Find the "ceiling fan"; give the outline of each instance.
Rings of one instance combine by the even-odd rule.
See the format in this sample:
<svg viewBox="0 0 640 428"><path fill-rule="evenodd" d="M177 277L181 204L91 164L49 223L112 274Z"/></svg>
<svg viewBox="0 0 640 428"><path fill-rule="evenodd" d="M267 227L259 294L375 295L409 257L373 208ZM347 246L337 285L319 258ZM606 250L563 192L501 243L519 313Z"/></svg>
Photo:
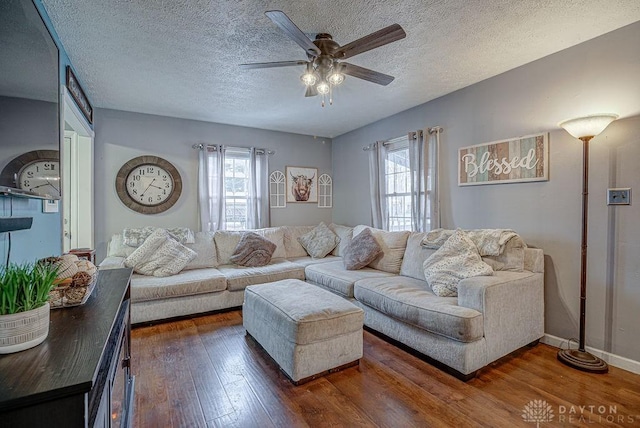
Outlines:
<svg viewBox="0 0 640 428"><path fill-rule="evenodd" d="M251 69L294 66L306 66L306 70L301 77L302 82L306 85L306 97L321 95L323 108L325 104L325 96L329 97L329 103L333 104L332 89L342 83L347 75L385 86L393 81L395 77L342 61L356 55L396 41L406 37L406 33L399 24L389 26L342 46L335 42L329 33L319 33L313 41L302 32L284 12L277 10L272 10L264 13L293 40L306 51L308 60L240 64L243 69Z"/></svg>

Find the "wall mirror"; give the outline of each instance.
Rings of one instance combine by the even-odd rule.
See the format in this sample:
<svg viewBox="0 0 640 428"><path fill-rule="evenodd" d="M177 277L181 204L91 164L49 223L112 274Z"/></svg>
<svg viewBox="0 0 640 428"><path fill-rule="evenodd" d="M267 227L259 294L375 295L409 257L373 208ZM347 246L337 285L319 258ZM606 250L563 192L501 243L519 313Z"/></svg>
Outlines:
<svg viewBox="0 0 640 428"><path fill-rule="evenodd" d="M52 199L60 198L59 139L59 85L58 50L45 25L31 0L3 0L0 4L0 105L0 185L7 189L32 196L37 195Z"/></svg>
<svg viewBox="0 0 640 428"><path fill-rule="evenodd" d="M93 247L93 132L64 86L60 90L59 52L32 0L1 0L0 5L0 117L0 193L47 199L61 197L54 214L46 214L46 222L39 222L49 238L53 229L49 225L62 223L62 235L51 248L61 244L64 252L74 248ZM30 203L31 211L25 215L39 215L40 209L38 204ZM10 216L11 212L5 209L0 216Z"/></svg>

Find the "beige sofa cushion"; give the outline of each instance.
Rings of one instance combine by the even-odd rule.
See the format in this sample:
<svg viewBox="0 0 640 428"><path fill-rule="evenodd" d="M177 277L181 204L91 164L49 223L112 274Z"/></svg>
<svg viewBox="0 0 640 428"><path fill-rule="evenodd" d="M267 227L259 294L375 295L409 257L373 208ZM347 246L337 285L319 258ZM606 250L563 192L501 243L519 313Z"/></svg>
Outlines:
<svg viewBox="0 0 640 428"><path fill-rule="evenodd" d="M131 284L131 298L133 302L149 301L223 291L227 288L226 279L217 269L211 268L184 271L168 277L156 277L133 274Z"/></svg>
<svg viewBox="0 0 640 428"><path fill-rule="evenodd" d="M137 249L135 247L131 247L124 244L124 240L122 234L113 234L108 244L107 249L107 257L122 257L126 258Z"/></svg>
<svg viewBox="0 0 640 428"><path fill-rule="evenodd" d="M308 256L307 252L297 239L299 237L313 230L315 226L283 226L284 232L284 246L287 260L288 259L299 257L304 257Z"/></svg>
<svg viewBox="0 0 640 428"><path fill-rule="evenodd" d="M354 286L354 293L357 301L399 321L405 322L427 331L447 337L460 342L472 342L480 339L484 336L483 315L479 311L459 306L457 297L438 297L429 288L426 282L403 276L396 276L388 278L376 278L357 281Z"/></svg>
<svg viewBox="0 0 640 428"><path fill-rule="evenodd" d="M217 268L227 279L227 287L229 291L233 291L242 290L249 285L260 284L287 279L294 279L305 280L304 267L300 265L284 260L275 260L266 266L256 267L245 267L234 265L222 265Z"/></svg>
<svg viewBox="0 0 640 428"><path fill-rule="evenodd" d="M333 262L321 263L310 265L305 268L305 274L307 281L317 284L335 293L348 298L354 298L353 286L356 281L361 279L370 278L391 277L393 274L373 269L368 267L358 270L349 270L345 269L343 262L341 260Z"/></svg>
<svg viewBox="0 0 640 428"><path fill-rule="evenodd" d="M213 239L213 232L195 232L194 237L195 242L192 244L185 244L186 247L189 248L197 253L197 257L188 263L184 270L206 268L214 268L216 265L216 254L215 245Z"/></svg>
<svg viewBox="0 0 640 428"><path fill-rule="evenodd" d="M420 244L425 234L421 232L411 232L408 238L407 244L400 271L400 275L409 277L424 281L426 281L424 274L424 269L423 265L425 260L431 256L437 250L425 248Z"/></svg>
<svg viewBox="0 0 640 428"><path fill-rule="evenodd" d="M363 225L359 225L354 228L353 233L354 238L365 229L370 229L382 249L382 253L377 256L373 262L369 263L369 266L375 269L391 273L399 274L410 231L391 232L373 228Z"/></svg>
<svg viewBox="0 0 640 428"><path fill-rule="evenodd" d="M225 265L232 264L231 260L230 260L244 232L242 231L232 231L220 230L215 232L214 237L214 241L216 249L217 259L218 265Z"/></svg>
<svg viewBox="0 0 640 428"><path fill-rule="evenodd" d="M286 253L284 243L284 227L272 227L260 229L250 230L264 237L272 242L277 246L272 256L272 259L281 259L286 258Z"/></svg>
<svg viewBox="0 0 640 428"><path fill-rule="evenodd" d="M340 239L339 243L333 250L331 254L335 256L344 256L344 250L351 240L353 236L353 228L351 227L330 223L329 227Z"/></svg>

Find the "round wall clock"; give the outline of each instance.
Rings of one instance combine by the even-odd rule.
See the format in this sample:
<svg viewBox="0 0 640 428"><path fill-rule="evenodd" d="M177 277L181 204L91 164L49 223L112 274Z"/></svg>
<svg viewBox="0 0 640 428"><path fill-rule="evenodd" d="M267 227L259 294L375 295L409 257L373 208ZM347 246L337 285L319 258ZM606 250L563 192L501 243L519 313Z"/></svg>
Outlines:
<svg viewBox="0 0 640 428"><path fill-rule="evenodd" d="M59 152L56 150L35 150L23 154L15 158L7 164L0 175L0 184L21 189L54 199L60 199L60 173Z"/></svg>
<svg viewBox="0 0 640 428"><path fill-rule="evenodd" d="M145 214L156 214L166 211L175 204L181 195L182 185L181 176L175 167L169 162L157 156L141 156L130 160L121 167L117 175L115 184L117 193L122 202L132 210Z"/></svg>

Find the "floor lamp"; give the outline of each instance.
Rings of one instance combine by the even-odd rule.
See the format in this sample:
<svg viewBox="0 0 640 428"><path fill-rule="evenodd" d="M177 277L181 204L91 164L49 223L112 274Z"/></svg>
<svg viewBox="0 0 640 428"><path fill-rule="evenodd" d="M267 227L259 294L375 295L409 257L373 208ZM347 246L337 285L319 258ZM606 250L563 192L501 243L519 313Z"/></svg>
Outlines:
<svg viewBox="0 0 640 428"><path fill-rule="evenodd" d="M580 298L580 332L578 349L564 349L559 351L557 355L558 360L571 367L584 371L596 373L608 373L608 366L606 362L585 350L586 289L587 267L588 197L589 153L589 141L600 133L613 121L619 116L615 114L601 114L591 116L572 119L561 122L559 126L563 128L574 137L580 139L583 143L583 181L582 204L582 228L581 251Z"/></svg>

